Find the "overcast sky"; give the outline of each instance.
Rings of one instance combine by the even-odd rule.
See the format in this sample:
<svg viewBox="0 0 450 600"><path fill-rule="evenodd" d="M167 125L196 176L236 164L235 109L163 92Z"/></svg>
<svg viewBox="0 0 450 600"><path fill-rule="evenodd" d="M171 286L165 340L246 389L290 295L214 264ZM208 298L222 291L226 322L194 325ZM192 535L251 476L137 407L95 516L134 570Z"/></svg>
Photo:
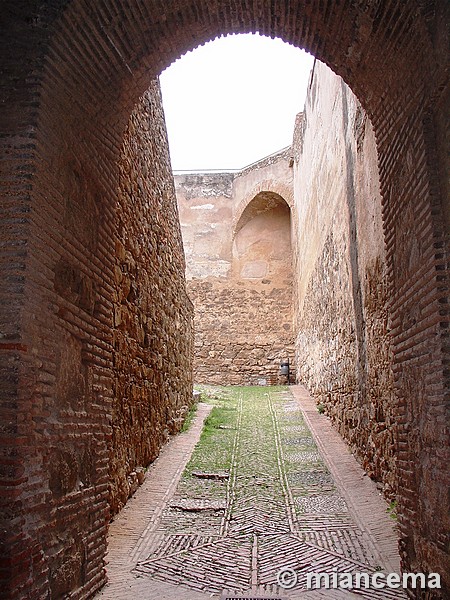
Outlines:
<svg viewBox="0 0 450 600"><path fill-rule="evenodd" d="M313 62L312 56L279 40L248 34L221 38L200 47L182 57L161 74L161 83L173 170L232 169L241 168L291 144L295 115L303 109L309 75Z"/></svg>

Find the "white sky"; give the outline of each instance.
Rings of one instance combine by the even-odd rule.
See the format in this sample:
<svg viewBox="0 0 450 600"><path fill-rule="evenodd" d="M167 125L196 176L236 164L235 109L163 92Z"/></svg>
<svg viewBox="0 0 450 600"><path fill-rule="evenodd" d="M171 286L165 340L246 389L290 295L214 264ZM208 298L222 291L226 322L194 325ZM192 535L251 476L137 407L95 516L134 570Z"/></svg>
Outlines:
<svg viewBox="0 0 450 600"><path fill-rule="evenodd" d="M241 168L291 144L295 119L295 115L303 109L309 75L314 60L311 55L278 39L273 40L259 35L247 34L219 38L183 56L160 75L173 170L234 169Z"/></svg>

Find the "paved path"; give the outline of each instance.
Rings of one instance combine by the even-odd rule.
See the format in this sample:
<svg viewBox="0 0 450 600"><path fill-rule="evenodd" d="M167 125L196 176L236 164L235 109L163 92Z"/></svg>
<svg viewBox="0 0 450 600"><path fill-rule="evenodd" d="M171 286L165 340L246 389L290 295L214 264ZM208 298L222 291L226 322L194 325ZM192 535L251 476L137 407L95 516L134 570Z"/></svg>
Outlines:
<svg viewBox="0 0 450 600"><path fill-rule="evenodd" d="M300 385L287 388L228 388L220 395L210 419L220 412L220 422L216 419L210 436L198 443L202 425L212 407L201 403L191 429L170 442L149 470L145 482L110 527L108 568L109 584L98 594L99 599L198 600L219 597L224 590L237 594L247 592L258 598L281 598L384 599L405 597L397 590L306 590L307 572L373 573L381 567L384 573L400 572L393 523L386 512L386 504L326 418L320 414L308 394ZM290 589L280 588L277 577L281 571L289 582L295 577L297 583Z"/></svg>

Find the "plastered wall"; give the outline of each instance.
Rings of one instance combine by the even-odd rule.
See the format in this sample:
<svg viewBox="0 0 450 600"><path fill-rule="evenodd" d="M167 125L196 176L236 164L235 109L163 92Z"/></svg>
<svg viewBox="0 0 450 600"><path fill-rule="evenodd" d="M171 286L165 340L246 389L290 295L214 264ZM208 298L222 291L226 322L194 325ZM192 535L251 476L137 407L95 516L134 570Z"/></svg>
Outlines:
<svg viewBox="0 0 450 600"><path fill-rule="evenodd" d="M395 492L396 437L392 364L393 356L389 333L391 325L388 306L388 288L376 143L370 121L355 97L343 81L322 63L316 62L304 111L297 121L294 139L295 219L295 319L298 380L306 385L334 422L370 475L382 483L388 493Z"/></svg>
<svg viewBox="0 0 450 600"><path fill-rule="evenodd" d="M246 169L233 173L208 173L176 174L175 179L187 265L188 293L195 305L195 343L194 376L196 382L249 385L277 384L281 360L289 357L293 368L291 212L288 204L292 199L292 173L289 149L262 160Z"/></svg>

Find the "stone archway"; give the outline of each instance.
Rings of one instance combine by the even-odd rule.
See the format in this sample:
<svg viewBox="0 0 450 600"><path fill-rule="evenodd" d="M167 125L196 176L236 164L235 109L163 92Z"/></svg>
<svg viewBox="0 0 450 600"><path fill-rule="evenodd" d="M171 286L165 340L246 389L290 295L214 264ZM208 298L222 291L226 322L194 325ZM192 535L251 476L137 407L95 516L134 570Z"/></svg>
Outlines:
<svg viewBox="0 0 450 600"><path fill-rule="evenodd" d="M281 183L265 180L256 185L242 200L236 208L233 220L233 225L232 229L234 234L244 225L246 221L259 212L269 208L267 202L277 203L280 198L292 210L294 209L292 184L288 185ZM257 204L261 204L261 209L258 208ZM250 207L251 203L254 206Z"/></svg>
<svg viewBox="0 0 450 600"><path fill-rule="evenodd" d="M241 214L233 231L233 244L234 256L239 263L235 266L239 272L248 276L252 270L251 266L256 260L257 272L263 267L259 275L254 275L262 278L277 275L292 280L291 212L287 202L279 195L272 192L263 191L256 195ZM268 268L268 261L278 264L278 268L272 268L270 274ZM272 247L267 247L267 242L271 242ZM267 236L267 230L271 231L271 235Z"/></svg>
<svg viewBox="0 0 450 600"><path fill-rule="evenodd" d="M56 317L90 331L89 352L81 355L75 340L71 347L87 366L97 363L94 417L85 425L97 427L95 450L101 464L106 464L112 391L109 376L114 360L110 337L113 324L110 312L116 245L115 233L111 228L120 178L119 161L125 129L134 105L162 69L185 52L221 34L257 31L305 48L326 63L348 83L371 117L377 139L390 286L399 436L398 442L399 514L402 556L406 570L445 570L446 539L441 529L448 515L439 485L440 477L449 465L442 449L446 440L444 411L448 384L446 361L448 321L446 264L448 217L448 185L445 178L445 128L447 120L448 82L446 75L448 5L442 0L426 5L418 1L322 3L293 0L286 2L207 0L164 3L147 0L137 4L122 0L48 2L5 2L2 8L5 29L1 38L4 73L2 92L2 123L5 248L1 265L4 285L2 356L5 362L5 400L1 410L4 427L4 490L2 500L10 512L4 551L8 566L3 576L19 598L24 588L45 596L48 589L48 536L55 513L63 514L66 524L89 532L87 538L70 536L77 555L91 548L88 564L72 580L81 598L103 582L107 480L104 466L90 497L77 504L76 496L65 498L47 514L48 469L42 448L65 439L56 427L36 429L36 422L51 422L57 392L42 366L57 361L66 342L51 335ZM101 311L79 319L70 308L58 309L57 294L68 287L87 308L91 307L91 286L60 261L71 254L84 273L97 270ZM85 224L98 223L98 232L83 244L60 215L82 214ZM66 283L59 291L54 285L57 272Z"/></svg>

